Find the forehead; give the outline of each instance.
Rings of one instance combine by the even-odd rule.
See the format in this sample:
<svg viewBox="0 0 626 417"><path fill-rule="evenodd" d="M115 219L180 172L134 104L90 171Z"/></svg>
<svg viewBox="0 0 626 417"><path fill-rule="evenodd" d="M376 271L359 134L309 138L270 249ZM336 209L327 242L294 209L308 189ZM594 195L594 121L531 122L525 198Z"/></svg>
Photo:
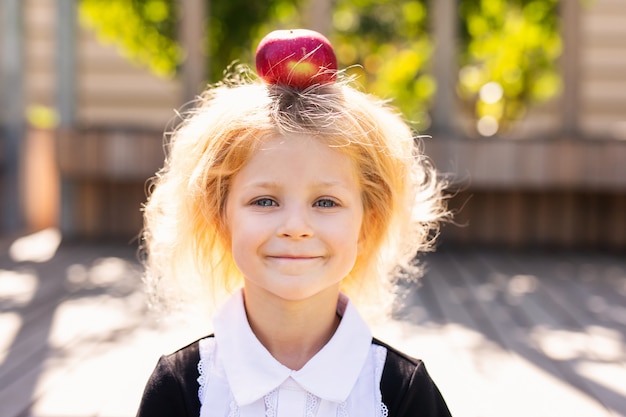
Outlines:
<svg viewBox="0 0 626 417"><path fill-rule="evenodd" d="M340 147L335 147L322 138L305 135L274 135L259 139L259 143L252 152L249 159L236 176L241 177L257 177L268 178L286 173L295 177L315 176L321 180L335 177L351 181L357 179L355 165L349 155Z"/></svg>

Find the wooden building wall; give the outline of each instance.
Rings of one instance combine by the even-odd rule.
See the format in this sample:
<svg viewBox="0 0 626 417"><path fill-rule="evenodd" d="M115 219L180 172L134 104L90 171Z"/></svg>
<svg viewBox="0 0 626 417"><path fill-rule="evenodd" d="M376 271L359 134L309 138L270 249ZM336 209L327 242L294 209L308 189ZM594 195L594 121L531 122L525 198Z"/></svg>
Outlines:
<svg viewBox="0 0 626 417"><path fill-rule="evenodd" d="M59 212L59 177L55 157L55 137L50 128L55 122L54 111L56 90L55 89L55 36L57 25L55 18L56 2L52 0L26 0L21 2L22 57L18 64L21 68L21 101L19 111L21 134L19 148L17 180L19 208L19 216L9 220L29 229L39 229L56 225Z"/></svg>
<svg viewBox="0 0 626 417"><path fill-rule="evenodd" d="M117 238L132 239L141 229L142 221L140 208L146 197L146 182L162 164L164 155L162 145L164 132L172 122L182 102L182 88L180 80L160 78L125 57L119 48L98 38L94 32L75 22L77 37L75 47L75 111L72 129L60 129L57 134L57 160L61 171L65 193L60 224L66 235L84 238Z"/></svg>
<svg viewBox="0 0 626 417"><path fill-rule="evenodd" d="M146 181L163 165L163 133L174 120L176 111L182 104L181 80L160 78L129 60L113 45L102 42L88 29L78 25L76 51L76 106L74 126L70 130L63 129L58 132L58 160L64 181L64 188L69 196L64 202L62 224L66 235L84 238L118 238L131 239L137 235L142 225L140 208L146 197Z"/></svg>
<svg viewBox="0 0 626 417"><path fill-rule="evenodd" d="M602 137L626 140L626 3L622 0L595 0L582 7L580 18L580 49L579 53L580 63L579 76L580 88L579 109L581 130L584 136L592 138Z"/></svg>
<svg viewBox="0 0 626 417"><path fill-rule="evenodd" d="M37 105L53 107L55 98L55 54L56 46L55 39L57 23L55 9L57 3L53 0L25 0L23 13L24 19L24 64L25 76L24 80L25 96L25 101L27 109L32 106Z"/></svg>
<svg viewBox="0 0 626 417"><path fill-rule="evenodd" d="M436 165L451 181L449 206L455 213L455 223L443 227L442 242L449 244L503 245L508 247L601 248L619 250L626 249L626 164L626 142L610 139L533 139L513 140L489 139L451 139L433 138L425 141L425 149Z"/></svg>
<svg viewBox="0 0 626 417"><path fill-rule="evenodd" d="M144 183L161 165L163 159L162 144L163 130L182 102L180 81L176 79L162 79L128 60L114 46L98 41L93 32L81 26L75 15L68 23L59 12L62 0L24 0L19 4L22 21L18 24L21 34L22 58L14 64L21 66L21 96L16 124L21 126L18 161L12 161L14 157L0 150L0 189L4 202L17 199L17 209L7 213L6 204L0 204L0 214L3 220L0 232L14 232L14 225L30 230L53 226L61 226L68 236L89 237L121 236L125 238L136 234L141 226L140 204L145 200ZM69 118L71 129L64 125L57 129L49 127L59 120L59 99L63 92L59 90L59 69L62 50L69 50L72 72L70 97L73 111ZM59 30L67 24L72 25L75 36L71 45L60 45ZM6 172L7 162L16 163L16 173ZM14 193L5 193L8 188L16 188ZM8 99L5 89L3 104Z"/></svg>
<svg viewBox="0 0 626 417"><path fill-rule="evenodd" d="M146 69L128 60L116 46L99 41L94 33L85 27L79 26L77 45L76 89L77 93L75 123L80 129L110 127L117 129L140 129L162 132L168 123L175 115L174 110L181 106L181 85L179 79L164 79L152 74Z"/></svg>

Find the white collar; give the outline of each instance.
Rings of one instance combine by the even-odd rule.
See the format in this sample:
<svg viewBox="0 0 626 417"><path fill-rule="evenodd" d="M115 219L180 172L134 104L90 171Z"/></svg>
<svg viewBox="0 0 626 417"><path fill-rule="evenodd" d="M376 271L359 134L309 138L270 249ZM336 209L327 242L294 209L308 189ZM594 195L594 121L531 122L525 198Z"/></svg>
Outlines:
<svg viewBox="0 0 626 417"><path fill-rule="evenodd" d="M330 341L300 370L294 371L279 363L260 342L253 333L247 320L242 291L237 291L218 312L214 319L215 338L218 350L230 388L239 406L250 404L276 389L290 377L310 393L322 399L334 402L342 402L347 399L355 384L366 361L373 337L368 327L356 309L345 295L339 294L338 311L345 306L340 324Z"/></svg>

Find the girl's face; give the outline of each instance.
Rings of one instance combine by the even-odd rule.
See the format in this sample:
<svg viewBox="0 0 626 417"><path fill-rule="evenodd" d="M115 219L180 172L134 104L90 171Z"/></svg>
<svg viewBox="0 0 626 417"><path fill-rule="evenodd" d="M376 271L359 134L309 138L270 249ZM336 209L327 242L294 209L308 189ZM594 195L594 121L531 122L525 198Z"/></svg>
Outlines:
<svg viewBox="0 0 626 417"><path fill-rule="evenodd" d="M341 280L351 271L357 258L363 213L361 193L354 166L350 158L314 138L299 136L267 138L249 161L233 178L226 205L226 214L234 260L243 275L246 288L267 297L293 301L305 300L325 290L338 291Z"/></svg>

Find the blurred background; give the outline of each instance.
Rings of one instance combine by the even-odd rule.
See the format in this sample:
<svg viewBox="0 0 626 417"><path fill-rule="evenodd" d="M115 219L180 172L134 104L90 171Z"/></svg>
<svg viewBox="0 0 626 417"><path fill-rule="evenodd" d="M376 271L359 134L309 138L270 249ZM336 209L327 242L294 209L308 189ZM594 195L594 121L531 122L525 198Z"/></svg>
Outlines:
<svg viewBox="0 0 626 417"><path fill-rule="evenodd" d="M575 278L588 283L602 280L603 290L578 288L566 305L587 304L591 320L583 333L535 333L545 327L530 326L540 343L598 343L611 346L608 363L618 363L608 374L614 383L625 375L626 275L623 262L626 243L626 2L620 0L91 0L0 0L0 308L0 416L130 415L157 354L181 345L181 334L203 334L205 326L183 332L178 322L156 322L141 297L141 276L134 254L142 221L140 209L146 197L146 182L163 163L163 133L177 125L176 110L186 106L207 84L219 81L226 67L234 61L252 66L255 47L264 34L278 28L308 27L324 33L335 46L339 62L367 91L392 101L410 120L441 175L450 180L450 205L456 221L443 227L438 245L442 251L476 251L452 272L436 267L451 263L447 257L433 258L433 275L461 276L474 265L477 276L495 279L485 290L475 281L471 292L479 302L496 294L498 279L508 276L504 289L519 298L533 295L542 281ZM436 317L415 310L409 314L420 327L423 346L438 372L445 373ZM478 314L476 326L463 326L462 313L444 339L461 342L450 355L461 358L466 347L489 332ZM550 254L548 259L528 261L544 272L531 268L525 272L491 255L493 248ZM596 387L610 415L626 415L623 379L606 391ZM135 364L136 371L121 383L111 376L106 384L95 375L106 371L112 361ZM581 251L607 254L605 259L560 257ZM609 314L609 333L598 332L597 314ZM463 415L503 415L476 406ZM411 330L397 330L406 346L411 346ZM469 384L449 383L448 390L459 394ZM43 395L67 383L73 391ZM475 265L478 258L490 265L490 275ZM57 331L51 314L63 314L62 325ZM453 405L457 411L472 403L470 397ZM456 299L440 305L463 305L463 295ZM77 366L87 357L98 357L86 367ZM423 294L419 307L428 310L428 297ZM502 374L485 386L508 381ZM106 401L106 392L115 392L116 401Z"/></svg>
<svg viewBox="0 0 626 417"><path fill-rule="evenodd" d="M253 66L254 49L260 38L273 28L312 27L327 35L335 45L340 65L355 75L367 91L392 100L425 138L425 147L439 170L453 182L451 206L458 211L456 226L443 229L442 244L478 244L518 246L626 248L626 48L626 6L621 0L537 0L379 1L357 0L244 1L102 0L3 0L2 9L0 88L1 103L0 146L0 234L58 226L65 237L131 239L141 227L140 204L145 198L145 182L163 162L162 133L176 124L175 110L192 100L208 83L219 81L225 68L234 61Z"/></svg>

